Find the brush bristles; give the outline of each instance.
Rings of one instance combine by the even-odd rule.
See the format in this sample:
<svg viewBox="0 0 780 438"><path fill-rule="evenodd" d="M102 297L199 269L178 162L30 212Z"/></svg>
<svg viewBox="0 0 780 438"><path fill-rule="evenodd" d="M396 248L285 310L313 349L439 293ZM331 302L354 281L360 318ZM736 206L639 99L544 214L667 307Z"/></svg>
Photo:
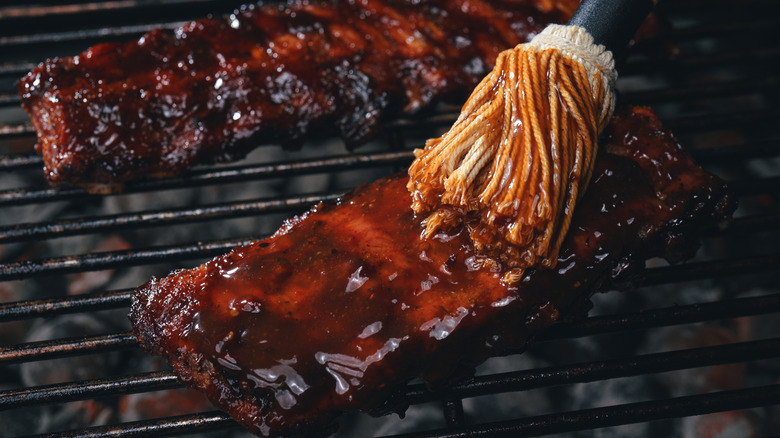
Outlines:
<svg viewBox="0 0 780 438"><path fill-rule="evenodd" d="M492 72L479 84L462 109L460 116L450 130L440 138L429 140L409 169L410 180L408 186L413 196L413 209L418 214L428 214L423 237L428 238L444 227L451 228L466 215L479 216L479 223L468 226L477 249L491 248L501 252L508 267L514 268L508 279L518 280L524 269L531 267L553 267L570 222L576 201L587 187L595 159L598 136L611 116L614 106L612 56L600 46L594 46L584 30L570 25L546 30L531 42L501 53ZM452 215L453 206L461 215Z"/></svg>

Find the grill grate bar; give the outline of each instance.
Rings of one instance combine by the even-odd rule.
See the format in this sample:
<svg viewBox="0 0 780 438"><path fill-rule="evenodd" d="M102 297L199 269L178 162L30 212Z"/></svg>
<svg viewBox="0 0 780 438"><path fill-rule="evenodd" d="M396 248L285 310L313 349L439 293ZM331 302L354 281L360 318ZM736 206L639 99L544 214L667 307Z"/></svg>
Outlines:
<svg viewBox="0 0 780 438"><path fill-rule="evenodd" d="M213 205L204 207L149 211L42 223L25 223L6 226L0 226L0 244L15 242L46 239L126 229L186 223L191 222L243 217L282 211L295 211L307 208L320 201L329 201L337 199L341 193L320 194L277 199L235 202ZM769 214L735 219L731 225L725 232L750 231L754 232L770 229L780 224L780 215ZM750 186L760 186L759 182Z"/></svg>
<svg viewBox="0 0 780 438"><path fill-rule="evenodd" d="M747 179L728 182L729 188L739 196L757 195L760 194L777 193L780 188L780 177L769 177L765 178L759 178L747 180Z"/></svg>
<svg viewBox="0 0 780 438"><path fill-rule="evenodd" d="M123 333L90 337L61 339L28 343L10 347L0 347L0 364L37 360L42 360L74 355L108 351L135 346L137 342L136 336L131 333Z"/></svg>
<svg viewBox="0 0 780 438"><path fill-rule="evenodd" d="M676 283L735 275L741 275L762 272L774 272L780 264L780 253L757 255L748 257L692 263L655 268L646 270L640 283L644 286Z"/></svg>
<svg viewBox="0 0 780 438"><path fill-rule="evenodd" d="M745 342L652 354L638 355L633 357L589 362L476 377L465 383L456 384L441 391L428 391L424 384L410 385L405 391L405 397L412 405L443 399L454 400L482 395L534 389L548 386L589 382L593 381L694 368L731 363L739 363L780 357L780 337L766 340ZM137 376L99 379L87 381L48 385L0 392L0 409L16 408L35 404L65 402L126 393L167 389L184 386L172 371L161 371Z"/></svg>
<svg viewBox="0 0 780 438"><path fill-rule="evenodd" d="M36 62L9 62L0 64L0 76L21 76L25 74L35 68L39 64Z"/></svg>
<svg viewBox="0 0 780 438"><path fill-rule="evenodd" d="M227 429L240 428L240 426L222 412L216 412L168 417L163 419L129 422L114 426L91 427L75 431L44 434L25 438L106 438L152 436L166 436L214 431L223 431Z"/></svg>
<svg viewBox="0 0 780 438"><path fill-rule="evenodd" d="M700 131L725 129L723 128L728 127L748 125L749 126L774 120L780 117L780 111L773 109L753 109L715 113L697 114L688 116L668 117L664 118L664 124L673 131L694 130ZM408 118L404 117L389 121L385 125L386 129L419 128L427 128L448 127L454 123L458 116L458 112L447 112L423 118ZM15 137L26 135L34 135L34 129L29 121L20 123L0 125L0 138Z"/></svg>
<svg viewBox="0 0 780 438"><path fill-rule="evenodd" d="M732 0L676 0L671 2L667 1L660 2L656 7L665 14L686 12L695 16L700 16L704 13L718 13L733 14L737 11L727 7L733 5ZM745 0L740 4L745 12L749 8L756 8L776 5L775 0Z"/></svg>
<svg viewBox="0 0 780 438"><path fill-rule="evenodd" d="M442 405L444 416L447 426L452 428L463 427L466 425L463 405L462 400L458 399L449 399L443 401Z"/></svg>
<svg viewBox="0 0 780 438"><path fill-rule="evenodd" d="M62 31L33 34L26 34L0 37L0 48L14 47L31 44L71 42L120 37L127 38L142 34L155 29L162 29L173 30L189 23L191 20L104 27L73 31ZM666 41L671 40L678 42L694 39L711 38L732 38L736 36L759 34L775 29L778 24L777 20L771 17L760 20L722 22L716 23L698 23L678 28L668 29L662 34L651 40L643 41L643 46L658 40Z"/></svg>
<svg viewBox="0 0 780 438"><path fill-rule="evenodd" d="M184 177L140 182L127 185L124 194L184 188L189 188L213 184L223 184L288 176L339 171L351 169L363 169L371 167L410 163L413 157L412 151L401 151L397 152L386 152L346 155L310 160L293 161L282 163L238 166L221 169L207 169L195 171ZM39 202L47 202L78 199L91 196L80 188L46 188L37 190L15 189L0 191L0 207L22 205Z"/></svg>
<svg viewBox="0 0 780 438"><path fill-rule="evenodd" d="M734 318L780 311L780 294L753 297L691 305L684 305L663 309L650 310L618 317L612 316L590 317L578 323L558 323L536 338L547 340L593 335L622 330L633 330L660 326L673 325L716 319ZM14 302L0 304L0 323L15 320L37 317L49 317L66 313L91 312L129 306L133 295L133 289L118 290L58 298Z"/></svg>
<svg viewBox="0 0 780 438"><path fill-rule="evenodd" d="M536 436L580 430L585 430L664 419L751 408L766 405L774 405L780 403L780 384L745 389L715 392L706 394L665 399L536 416L518 420L489 423L454 431L431 432L397 435L393 438L443 438Z"/></svg>
<svg viewBox="0 0 780 438"><path fill-rule="evenodd" d="M427 432L423 434L394 435L394 438L453 438L511 436L529 436L589 429L650 421L665 418L698 415L780 403L780 385L770 385L740 390L723 391L702 395L682 397L539 416L513 421L487 424L458 431ZM171 434L201 432L238 427L226 414L219 412L206 413L127 423L115 426L92 427L77 431L40 435L36 438L97 438L143 436L166 436Z"/></svg>
<svg viewBox="0 0 780 438"><path fill-rule="evenodd" d="M21 123L6 123L0 124L0 140L4 139L35 135L35 131L31 123L27 122L23 122Z"/></svg>
<svg viewBox="0 0 780 438"><path fill-rule="evenodd" d="M66 237L77 235L167 225L251 216L283 211L301 211L320 201L330 201L340 198L341 193L304 195L295 197L234 202L200 207L150 211L104 216L93 216L88 218L56 221L41 223L24 223L5 226L0 226L0 244ZM757 232L772 229L780 224L780 215L769 214L735 219L729 227L719 233L745 231Z"/></svg>
<svg viewBox="0 0 780 438"><path fill-rule="evenodd" d="M590 317L578 322L568 323L557 323L536 337L536 342L575 338L603 334L687 324L712 320L734 318L776 313L780 313L780 293L757 297L753 297L648 310L642 312ZM126 332L86 338L82 338L86 345L77 345L74 339L61 339L23 344L0 349L0 363L39 360L105 351L134 346L136 342L135 336L130 332ZM128 306L132 291L126 293L126 299L123 304Z"/></svg>
<svg viewBox="0 0 780 438"><path fill-rule="evenodd" d="M0 94L0 106L15 106L20 105L21 101L20 97L16 94Z"/></svg>
<svg viewBox="0 0 780 438"><path fill-rule="evenodd" d="M158 23L121 26L58 32L52 33L26 34L0 37L0 49L12 48L18 50L20 46L35 44L68 42L122 37L139 36L150 31L157 29L162 29L173 30L188 23L190 21L175 21L177 22Z"/></svg>
<svg viewBox="0 0 780 438"><path fill-rule="evenodd" d="M27 5L14 7L7 7L0 9L0 18L6 19L11 18L19 18L40 17L50 15L59 16L75 15L99 11L114 11L119 12L123 10L131 10L142 7L161 7L173 5L199 3L217 3L217 0L169 0L153 2L134 0L112 0L114 1L74 3L64 5L56 4L33 7Z"/></svg>
<svg viewBox="0 0 780 438"><path fill-rule="evenodd" d="M101 396L166 389L183 386L174 374L167 371L150 373L131 377L99 379L61 384L48 385L20 390L13 390L0 392L0 409L20 407L36 404L61 402L87 399Z"/></svg>
<svg viewBox="0 0 780 438"><path fill-rule="evenodd" d="M68 313L91 312L129 306L134 289L124 289L115 291L99 292L89 294L39 300L33 300L0 304L0 323L15 320L37 317L49 317Z"/></svg>
<svg viewBox="0 0 780 438"><path fill-rule="evenodd" d="M715 146L704 149L688 150L700 164L728 164L753 159L766 158L780 156L780 138L771 138L762 140L733 145L719 146Z"/></svg>
<svg viewBox="0 0 780 438"><path fill-rule="evenodd" d="M475 377L468 382L461 384L457 384L440 391L428 391L424 384L411 385L406 392L406 396L412 404L424 403L444 398L457 399L497 393L521 391L566 384L583 383L610 379L731 363L745 362L780 357L780 338L766 340L745 342L658 353L639 355L633 357L590 362L497 374L481 377Z"/></svg>
<svg viewBox="0 0 780 438"><path fill-rule="evenodd" d="M733 220L731 224L725 230L717 231L721 235L736 233L752 233L768 231L774 231L780 228L780 213L775 213L773 214L762 214L737 218Z"/></svg>
<svg viewBox="0 0 780 438"><path fill-rule="evenodd" d="M688 54L684 57L671 59L655 59L649 60L642 58L630 58L620 69L621 78L636 75L646 76L649 72L662 71L689 71L699 68L709 68L719 66L725 66L733 68L734 65L748 66L753 65L764 65L769 60L776 59L780 53L780 49L774 45L767 47L753 43L750 47L732 51L725 49L717 53L700 55ZM23 76L38 65L39 61L19 61L17 62L8 62L0 64L0 76Z"/></svg>
<svg viewBox="0 0 780 438"><path fill-rule="evenodd" d="M11 36L0 38L0 47L48 42L60 42L86 40L98 38L108 38L125 37L141 34L153 28L160 28L173 29L189 22L185 21L167 22L163 23L100 28L78 31L51 32L42 34ZM675 29L669 29L654 40L644 42L648 43L660 39L664 41L673 40L688 40L692 38L706 38L722 36L732 38L736 35L742 35L763 32L776 28L778 22L769 18L761 20L747 20L731 21L726 23L706 24L699 23ZM35 63L27 63L28 67L11 66L5 69L0 69L0 74L9 73L23 74L31 68ZM44 8L27 8L26 11L35 11L35 15L40 15ZM88 9L84 12L93 12L96 7L85 8L81 6L75 7L71 6L75 13L78 8ZM126 2L112 2L113 7L119 6L128 7ZM167 2L158 6L168 5L171 3ZM204 3L210 0L199 0ZM769 6L763 6L764 10Z"/></svg>
<svg viewBox="0 0 780 438"><path fill-rule="evenodd" d="M678 416L699 415L705 413L747 408L780 403L780 384L745 389L635 403L563 413L549 414L517 420L483 425L469 431L457 432L453 435L434 435L438 436L480 436L479 428L489 427L490 436L495 436L496 431L510 433L514 436L518 433L552 433L583 429L589 429ZM177 387L182 386L171 373L159 372L123 379L105 379L66 385L53 385L38 388L23 395L10 391L1 394L0 400L13 400L15 406L24 406L40 402L49 403L65 399L71 401L77 399L116 394ZM757 358L767 357L768 346L777 348L779 344L774 339L772 344L766 341L711 347L682 352L704 365L718 364L716 357L729 363L735 362L734 354L722 352L736 345L736 352L741 352ZM77 433L91 433L87 435L53 434L47 436L126 436L116 434L128 428L127 433L135 433L137 425L157 422L128 423L120 426L89 428ZM590 374L589 367L593 364L582 364L586 366L582 375L577 370L583 370L579 365L531 371L543 373L552 371L572 376L561 383L577 383ZM680 352L671 352L635 357L629 361L659 360L665 365L657 367L667 371L679 368L670 367L670 359ZM169 418L163 421L174 421L180 425L183 418L201 418L204 414L219 422L233 423L226 415L221 412ZM410 437L435 436L428 433L397 436ZM496 388L499 393L509 389L503 385ZM612 362L612 366L619 366L621 360L617 360ZM457 391L457 385L449 391ZM567 373L563 368L571 368Z"/></svg>
<svg viewBox="0 0 780 438"><path fill-rule="evenodd" d="M80 272L128 267L167 261L176 261L200 258L214 257L237 246L242 246L257 240L261 240L268 236L251 236L246 238L209 241L169 246L154 247L138 250L114 251L82 254L33 260L29 260L0 264L0 281L18 280L40 275L67 274ZM647 272L643 284L658 284L693 280L705 278L760 272L775 269L780 263L780 253L758 256L696 263L651 269Z"/></svg>
<svg viewBox="0 0 780 438"><path fill-rule="evenodd" d="M695 131L698 135L710 130L719 130L738 127L753 126L760 124L764 124L780 117L780 110L771 109L771 110L760 109L758 110L742 110L717 113L698 114L664 119L664 125L677 134L690 131Z"/></svg>
<svg viewBox="0 0 780 438"><path fill-rule="evenodd" d="M663 40L671 40L677 42L683 42L693 39L707 39L718 38L732 40L747 37L754 38L758 34L762 34L775 30L780 24L776 17L765 17L761 19L744 20L730 20L722 22L706 23L697 23L692 25L670 29L657 37Z"/></svg>
<svg viewBox="0 0 780 438"><path fill-rule="evenodd" d="M157 210L134 213L94 217L83 219L59 221L41 224L31 223L23 223L0 228L0 244L6 243L76 235L123 229L156 226L222 219L229 219L285 211L297 211L308 208L320 201L336 200L342 193L331 194L302 195L288 198L234 202L201 207L164 210Z"/></svg>
<svg viewBox="0 0 780 438"><path fill-rule="evenodd" d="M43 161L42 156L30 154L28 155L0 155L0 171L12 171L35 167L43 165Z"/></svg>
<svg viewBox="0 0 780 438"><path fill-rule="evenodd" d="M714 320L735 318L759 315L771 313L780 313L780 294L769 295L676 306L615 315L592 316L577 322L561 322L550 327L535 338L537 342L561 339L583 337L603 334L687 324Z"/></svg>
<svg viewBox="0 0 780 438"><path fill-rule="evenodd" d="M687 54L683 57L678 58L658 59L631 58L620 68L621 78L633 75L645 75L649 72L672 70L680 71L693 69L700 67L726 66L764 64L768 59L775 59L780 51L776 45L765 46L759 41L746 48L742 46L739 50L731 49L725 49L716 53L700 54ZM11 76L22 76L37 66L40 61L15 61L0 64L0 75Z"/></svg>
<svg viewBox="0 0 780 438"><path fill-rule="evenodd" d="M761 124L775 120L780 116L780 111L772 109L753 109L749 110L727 111L720 113L707 113L664 118L664 125L675 133L681 133L689 131L695 131L700 134L710 130L716 130ZM458 117L458 112L438 114L421 120L401 118L388 122L386 126L394 128L407 128L412 127L425 128L450 127Z"/></svg>
<svg viewBox="0 0 780 438"><path fill-rule="evenodd" d="M248 244L255 240L261 240L263 236L256 236L237 239L220 240L151 248L142 250L118 251L82 254L78 255L50 258L37 261L24 261L4 264L0 264L0 281L16 280L41 275L63 274L119 268L163 262L212 257L228 251L234 247Z"/></svg>
<svg viewBox="0 0 780 438"><path fill-rule="evenodd" d="M707 98L723 98L743 94L764 93L771 90L776 90L780 84L780 80L774 76L766 78L753 78L707 84L685 85L637 91L628 91L623 94L626 100L638 104L672 103ZM0 106L18 106L21 102L19 96L15 94L0 94ZM10 131L19 135L26 135L32 133L32 125L25 122L6 128ZM447 123L454 116L448 114L445 120L439 123Z"/></svg>
<svg viewBox="0 0 780 438"><path fill-rule="evenodd" d="M639 91L631 91L622 93L626 100L636 104L645 104L668 103L695 99L710 98L719 98L728 97L739 94L756 93L762 93L777 89L780 84L780 77L767 77L765 78L742 78L738 80L700 84L683 84Z"/></svg>
<svg viewBox="0 0 780 438"><path fill-rule="evenodd" d="M775 59L780 55L780 49L775 45L767 47L757 45L746 48L742 47L738 50L732 50L725 49L716 53L700 54L690 54L683 57L672 59L654 59L636 58L627 60L625 64L620 67L620 73L622 77L631 76L646 76L653 73L673 73L701 71L719 67L727 67L732 71L735 66L746 67L764 66L768 60Z"/></svg>
<svg viewBox="0 0 780 438"><path fill-rule="evenodd" d="M411 151L396 152L341 156L316 160L299 161L272 165L267 164L195 171L183 177L161 180L152 180L129 184L123 194L136 193L202 186L213 184L224 184L293 175L299 175L378 166L408 164L414 156ZM91 196L81 188L46 188L34 190L24 189L12 189L0 191L0 207L16 206L37 203L80 199ZM765 143L759 142L740 151L741 145L702 153L705 157L710 154L710 162L725 161L734 156L754 157L758 158L766 154L777 155L778 149L772 145L777 140L770 140ZM730 183L731 187L741 194L776 193L780 188L780 181L776 176L746 181L735 181Z"/></svg>
<svg viewBox="0 0 780 438"><path fill-rule="evenodd" d="M701 164L711 164L716 163L731 164L737 161L752 159L780 156L780 138L772 138L736 144L710 147L703 149L688 150L697 160ZM322 167L334 165L343 166L355 165L354 161L361 161L361 165L369 165L378 162L385 164L405 164L413 159L412 151L388 153L367 153L333 157L319 160L300 161L295 164L290 163L286 166L297 167L299 173L305 167L313 170ZM252 175L258 176L266 172L270 176L275 176L284 169L280 165L270 170L268 165L247 165L241 166L226 167L219 170L213 170L196 172L178 179L185 181L180 183L174 180L176 186L190 184L190 179L204 180L201 184L214 184L232 182L238 179L244 180ZM41 156L34 154L26 155L0 155L0 171L11 171L43 165L43 160ZM157 183L157 189L168 188ZM162 184L170 184L172 179L167 179Z"/></svg>
<svg viewBox="0 0 780 438"><path fill-rule="evenodd" d="M742 78L738 80L731 80L720 82L690 85L668 86L656 89L629 91L622 93L625 99L636 104L670 103L705 98L722 98L742 94L763 93L769 90L777 89L780 84L780 80L776 77ZM18 94L0 94L0 106L17 106L21 102ZM32 128L32 124L23 123L13 129L27 134ZM455 115L446 114L446 123ZM431 123L438 123L434 119Z"/></svg>

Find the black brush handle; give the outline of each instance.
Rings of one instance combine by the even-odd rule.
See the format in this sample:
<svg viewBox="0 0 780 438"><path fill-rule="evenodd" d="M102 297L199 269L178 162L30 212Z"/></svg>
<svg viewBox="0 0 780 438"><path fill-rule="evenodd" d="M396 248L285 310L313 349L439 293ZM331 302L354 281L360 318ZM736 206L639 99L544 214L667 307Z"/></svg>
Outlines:
<svg viewBox="0 0 780 438"><path fill-rule="evenodd" d="M602 44L616 55L625 48L645 18L652 9L654 4L654 0L583 0L569 22L570 25L577 25L588 31L594 38L596 44Z"/></svg>

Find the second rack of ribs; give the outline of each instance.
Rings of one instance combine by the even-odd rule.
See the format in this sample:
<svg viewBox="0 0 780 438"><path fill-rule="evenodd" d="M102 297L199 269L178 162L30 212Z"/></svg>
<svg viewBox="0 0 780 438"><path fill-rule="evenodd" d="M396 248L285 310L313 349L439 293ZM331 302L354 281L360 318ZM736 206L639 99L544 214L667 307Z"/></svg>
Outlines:
<svg viewBox="0 0 780 438"><path fill-rule="evenodd" d="M37 151L43 156L46 176L52 185L67 183L95 192L118 191L128 180L179 175L195 165L239 159L258 144L276 143L295 146L315 133L336 131L352 147L375 135L387 117L414 114L449 96L464 97L491 68L498 52L526 40L549 22L563 22L577 0L517 0L488 3L434 0L426 2L372 0L363 2L322 1L246 7L225 18L206 18L187 24L175 31L155 30L134 41L99 44L74 57L54 58L43 63L19 81L19 93L38 136Z"/></svg>

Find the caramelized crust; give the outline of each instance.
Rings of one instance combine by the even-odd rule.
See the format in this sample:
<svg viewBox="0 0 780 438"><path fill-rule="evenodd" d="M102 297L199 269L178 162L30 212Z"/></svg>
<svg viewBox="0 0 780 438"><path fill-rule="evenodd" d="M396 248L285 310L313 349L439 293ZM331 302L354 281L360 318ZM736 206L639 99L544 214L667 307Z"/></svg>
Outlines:
<svg viewBox="0 0 780 438"><path fill-rule="evenodd" d="M647 108L620 111L608 129L609 135L595 165L592 182L578 206L555 270L529 270L520 282L510 285L501 282L502 265L476 255L463 228L422 240L420 219L413 215L405 176L398 175L364 186L335 203L321 204L306 214L289 220L274 236L235 250L193 269L178 271L163 279L154 279L136 291L130 319L144 349L165 357L182 380L206 393L210 400L255 434L266 436L308 436L327 427L341 411L360 410L376 415L405 408L398 395L408 380L419 376L433 383L450 377L460 365L473 366L510 348L522 348L534 334L559 319L584 312L590 294L608 288L616 277L625 282L648 257L663 256L675 261L693 254L698 244L699 231L726 221L734 207L722 182L697 167Z"/></svg>
<svg viewBox="0 0 780 438"><path fill-rule="evenodd" d="M362 2L321 0L243 8L227 18L207 18L187 24L174 32L155 30L135 41L99 44L77 56L47 60L19 81L22 102L38 134L37 150L44 158L46 176L52 185L67 183L95 192L119 191L127 180L178 175L195 165L239 159L260 143L278 143L293 147L316 132L336 130L351 147L373 137L386 117L416 113L447 97L457 96L459 102L491 68L498 53L532 37L548 22L565 22L578 0L426 1L366 0Z"/></svg>

